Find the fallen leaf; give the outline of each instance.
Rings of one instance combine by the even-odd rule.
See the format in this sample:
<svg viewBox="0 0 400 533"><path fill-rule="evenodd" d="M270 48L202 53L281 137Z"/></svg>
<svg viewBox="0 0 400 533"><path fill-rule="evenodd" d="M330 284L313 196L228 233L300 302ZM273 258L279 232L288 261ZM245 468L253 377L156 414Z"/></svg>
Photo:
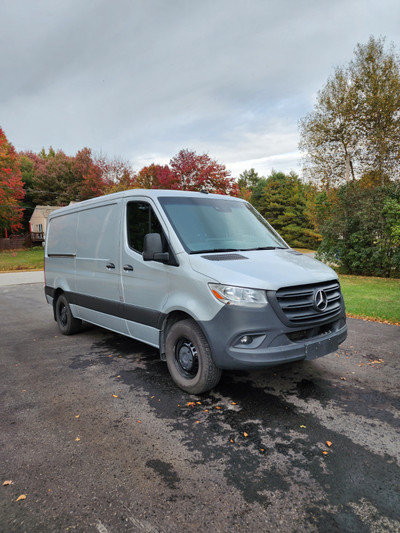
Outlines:
<svg viewBox="0 0 400 533"><path fill-rule="evenodd" d="M264 448L260 448L260 452L264 453L265 449Z"/></svg>
<svg viewBox="0 0 400 533"><path fill-rule="evenodd" d="M121 378L121 376L119 375L115 376L118 378Z"/></svg>
<svg viewBox="0 0 400 533"><path fill-rule="evenodd" d="M229 442L234 443L234 440L232 439L229 440L231 441Z"/></svg>
<svg viewBox="0 0 400 533"><path fill-rule="evenodd" d="M220 410L221 410L221 407L219 406L215 406L215 409Z"/></svg>
<svg viewBox="0 0 400 533"><path fill-rule="evenodd" d="M199 401L196 402L197 405L201 405L201 402Z"/></svg>
<svg viewBox="0 0 400 533"><path fill-rule="evenodd" d="M110 358L114 357L113 356L112 354L107 356Z"/></svg>
<svg viewBox="0 0 400 533"><path fill-rule="evenodd" d="M190 407L195 406L195 402L188 402L187 405L187 407Z"/></svg>
<svg viewBox="0 0 400 533"><path fill-rule="evenodd" d="M24 500L28 497L24 494L20 495L15 501L17 502L18 501Z"/></svg>
<svg viewBox="0 0 400 533"><path fill-rule="evenodd" d="M235 402L231 402L231 405L237 405L237 403Z"/></svg>
<svg viewBox="0 0 400 533"><path fill-rule="evenodd" d="M138 423L141 424L142 424L142 421L141 420L137 420Z"/></svg>
<svg viewBox="0 0 400 533"><path fill-rule="evenodd" d="M329 447L333 446L332 445L332 442L330 441L326 441L326 445Z"/></svg>
<svg viewBox="0 0 400 533"><path fill-rule="evenodd" d="M118 395L112 394L112 397L117 398L118 398Z"/></svg>
<svg viewBox="0 0 400 533"><path fill-rule="evenodd" d="M328 452L326 451L321 452L325 455L328 455Z"/></svg>
<svg viewBox="0 0 400 533"><path fill-rule="evenodd" d="M307 427L304 425L300 425L300 429L301 428L305 429Z"/></svg>
<svg viewBox="0 0 400 533"><path fill-rule="evenodd" d="M7 480L3 482L2 486L8 486L12 484L13 484L12 480Z"/></svg>
<svg viewBox="0 0 400 533"><path fill-rule="evenodd" d="M246 432L245 432L243 433L244 437L246 437L247 439L248 435Z"/></svg>
<svg viewBox="0 0 400 533"><path fill-rule="evenodd" d="M74 416L76 417L74 418L79 419L80 418L80 414Z"/></svg>
<svg viewBox="0 0 400 533"><path fill-rule="evenodd" d="M78 437L76 437L75 440L76 442L80 442L78 441L82 440Z"/></svg>
<svg viewBox="0 0 400 533"><path fill-rule="evenodd" d="M197 420L196 419L195 423L198 424L201 422Z"/></svg>
<svg viewBox="0 0 400 533"><path fill-rule="evenodd" d="M344 381L346 381L346 378L344 377L339 378Z"/></svg>

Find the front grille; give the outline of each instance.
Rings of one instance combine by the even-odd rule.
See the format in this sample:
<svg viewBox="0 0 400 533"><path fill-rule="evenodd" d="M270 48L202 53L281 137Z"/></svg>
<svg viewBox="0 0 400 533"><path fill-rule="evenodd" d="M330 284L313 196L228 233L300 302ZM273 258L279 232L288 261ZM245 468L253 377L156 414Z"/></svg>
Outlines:
<svg viewBox="0 0 400 533"><path fill-rule="evenodd" d="M341 294L339 282L335 280L332 281L308 285L280 288L275 294L275 300L286 319L291 325L298 325L324 322L328 319L333 318L341 311ZM327 300L326 308L322 311L317 309L315 303L315 294L321 290L325 293Z"/></svg>

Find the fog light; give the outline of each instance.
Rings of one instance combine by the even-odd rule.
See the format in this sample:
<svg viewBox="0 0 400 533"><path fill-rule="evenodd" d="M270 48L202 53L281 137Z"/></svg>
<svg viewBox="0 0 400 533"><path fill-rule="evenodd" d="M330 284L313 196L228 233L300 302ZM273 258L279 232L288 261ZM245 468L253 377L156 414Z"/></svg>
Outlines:
<svg viewBox="0 0 400 533"><path fill-rule="evenodd" d="M253 337L249 335L244 335L246 336L241 337L239 342L242 344L246 345L250 344L253 340Z"/></svg>

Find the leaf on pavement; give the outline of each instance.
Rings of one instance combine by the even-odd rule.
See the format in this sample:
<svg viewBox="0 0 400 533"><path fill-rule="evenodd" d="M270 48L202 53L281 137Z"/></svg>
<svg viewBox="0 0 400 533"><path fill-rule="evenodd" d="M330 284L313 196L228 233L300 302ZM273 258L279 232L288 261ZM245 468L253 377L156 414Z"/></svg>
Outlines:
<svg viewBox="0 0 400 533"><path fill-rule="evenodd" d="M326 451L321 452L324 454L322 455L328 455L328 452Z"/></svg>
<svg viewBox="0 0 400 533"><path fill-rule="evenodd" d="M117 398L120 396L113 394L112 393L112 397Z"/></svg>
<svg viewBox="0 0 400 533"><path fill-rule="evenodd" d="M24 494L20 495L15 501L17 502L23 500L24 500L28 497Z"/></svg>
<svg viewBox="0 0 400 533"><path fill-rule="evenodd" d="M13 484L12 480L7 480L3 482L2 486L8 486L12 484Z"/></svg>
<svg viewBox="0 0 400 533"><path fill-rule="evenodd" d="M187 405L187 407L191 407L195 406L195 402L188 402Z"/></svg>
<svg viewBox="0 0 400 533"><path fill-rule="evenodd" d="M81 440L80 437L76 437L75 440L77 442L79 442Z"/></svg>
<svg viewBox="0 0 400 533"><path fill-rule="evenodd" d="M246 437L248 437L248 433L245 432L243 433L244 437L248 438Z"/></svg>
<svg viewBox="0 0 400 533"><path fill-rule="evenodd" d="M332 442L327 440L326 443L327 446L330 447L332 446Z"/></svg>

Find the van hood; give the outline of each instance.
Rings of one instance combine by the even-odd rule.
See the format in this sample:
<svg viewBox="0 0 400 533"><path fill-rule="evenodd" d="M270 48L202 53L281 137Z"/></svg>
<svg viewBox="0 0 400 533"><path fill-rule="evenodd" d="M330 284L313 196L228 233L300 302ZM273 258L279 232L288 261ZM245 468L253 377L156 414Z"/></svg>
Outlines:
<svg viewBox="0 0 400 533"><path fill-rule="evenodd" d="M190 264L194 270L222 284L270 290L276 290L283 287L322 282L337 279L337 275L331 268L312 258L290 249L276 249L274 250L258 250L229 253L209 253L189 255Z"/></svg>

